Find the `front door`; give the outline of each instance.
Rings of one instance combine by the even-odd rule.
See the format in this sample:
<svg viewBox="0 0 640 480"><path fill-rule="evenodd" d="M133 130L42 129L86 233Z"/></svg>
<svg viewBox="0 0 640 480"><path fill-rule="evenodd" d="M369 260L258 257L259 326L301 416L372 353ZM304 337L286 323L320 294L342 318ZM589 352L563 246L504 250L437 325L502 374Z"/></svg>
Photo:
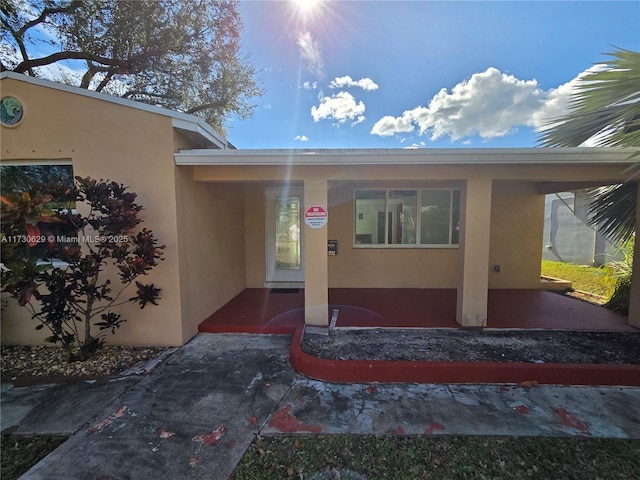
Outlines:
<svg viewBox="0 0 640 480"><path fill-rule="evenodd" d="M289 188L267 188L266 193L267 207L266 212L267 218L266 225L267 229L266 242L266 264L267 282L297 283L304 282L303 245L302 211L303 207L303 189Z"/></svg>

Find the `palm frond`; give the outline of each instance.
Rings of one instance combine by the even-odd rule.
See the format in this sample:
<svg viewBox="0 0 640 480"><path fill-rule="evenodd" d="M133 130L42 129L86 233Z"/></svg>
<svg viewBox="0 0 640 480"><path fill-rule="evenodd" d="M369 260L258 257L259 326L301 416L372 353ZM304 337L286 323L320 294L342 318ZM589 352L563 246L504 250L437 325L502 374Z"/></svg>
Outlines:
<svg viewBox="0 0 640 480"><path fill-rule="evenodd" d="M591 217L589 222L605 236L618 243L624 243L632 239L635 231L635 222L637 211L637 195L638 185L634 182L628 182L623 184L601 187L590 191L591 198L587 207Z"/></svg>
<svg viewBox="0 0 640 480"><path fill-rule="evenodd" d="M569 112L562 117L550 120L545 126L541 136L541 145L549 147L574 147L582 145L586 141L596 137L595 144L603 146L640 147L640 53L627 50L620 49L608 54L613 59L604 66L582 77L578 82L569 103Z"/></svg>
<svg viewBox="0 0 640 480"><path fill-rule="evenodd" d="M629 159L640 156L640 52L618 49L612 53L607 54L611 59L605 66L599 66L579 80L569 102L569 112L562 117L552 120L545 126L541 136L541 145L548 147L578 147L589 141L596 146L619 147L634 147L638 150L630 155ZM633 237L635 230L638 185L634 180L640 175L640 160L624 171L629 175L628 183L598 188L591 191L588 208L592 216L591 224L597 226L604 235L616 241L624 242Z"/></svg>

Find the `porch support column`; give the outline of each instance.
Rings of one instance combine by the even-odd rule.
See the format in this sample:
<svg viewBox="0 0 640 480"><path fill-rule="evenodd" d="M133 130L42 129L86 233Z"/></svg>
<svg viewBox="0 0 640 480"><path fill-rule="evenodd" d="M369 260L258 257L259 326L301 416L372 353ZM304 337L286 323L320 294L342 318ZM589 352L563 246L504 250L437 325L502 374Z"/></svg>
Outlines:
<svg viewBox="0 0 640 480"><path fill-rule="evenodd" d="M638 182L637 191L636 216L636 224L635 228L636 232L635 244L633 256L632 276L631 283L630 300L628 316L628 323L636 327L640 328L640 241L638 237L640 234L640 182Z"/></svg>
<svg viewBox="0 0 640 480"><path fill-rule="evenodd" d="M305 298L305 322L306 326L328 327L328 256L327 252L328 226L324 224L323 228L310 228L305 221L304 230ZM312 205L321 206L328 210L328 204L327 183L326 179L304 180L304 212ZM329 216L328 221L332 221Z"/></svg>
<svg viewBox="0 0 640 480"><path fill-rule="evenodd" d="M467 179L466 189L461 192L460 232L459 241L459 263L457 295L457 311L456 320L461 326L476 327L487 326L488 273L489 259L492 182L491 178Z"/></svg>

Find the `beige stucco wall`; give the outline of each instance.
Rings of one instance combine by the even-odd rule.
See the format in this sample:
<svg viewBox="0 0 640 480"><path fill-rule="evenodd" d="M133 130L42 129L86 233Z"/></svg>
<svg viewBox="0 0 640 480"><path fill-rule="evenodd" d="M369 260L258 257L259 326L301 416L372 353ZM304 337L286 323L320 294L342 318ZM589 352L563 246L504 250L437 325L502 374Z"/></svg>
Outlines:
<svg viewBox="0 0 640 480"><path fill-rule="evenodd" d="M537 194L533 183L523 182L502 182L493 182L492 196L489 265L489 288L520 288L533 289L540 288L540 270L542 253L540 247L544 223L544 195ZM494 272L494 265L500 265L500 272Z"/></svg>
<svg viewBox="0 0 640 480"><path fill-rule="evenodd" d="M244 185L244 214L245 244L246 286L249 288L263 288L266 280L266 256L265 243L266 221L266 203L265 190L268 185L261 183L248 183Z"/></svg>
<svg viewBox="0 0 640 480"><path fill-rule="evenodd" d="M329 184L328 193L329 218L328 223L328 239L338 240L338 256L328 257L329 288L456 288L459 262L458 248L358 248L353 245L354 190L368 184L336 181ZM542 234L544 207L544 197L536 194L534 184L522 182L495 182L493 188L491 223L491 240L490 263L487 267L490 288L539 288L540 260L539 242ZM248 287L263 288L265 280L265 187L275 184L252 183L245 185L246 278ZM399 188L460 187L462 182L453 181L446 184L429 182L411 183L388 182L376 184L380 187ZM501 265L501 273L493 273L493 264Z"/></svg>
<svg viewBox="0 0 640 480"><path fill-rule="evenodd" d="M183 334L180 322L180 294L176 221L176 184L174 178L173 142L171 118L99 100L9 79L2 79L2 95L12 95L23 101L24 117L20 125L14 128L2 128L2 160L27 160L36 163L43 160L68 159L72 161L75 175L114 180L123 183L138 194L137 202L143 206L144 226L153 230L160 243L166 245L164 252L165 260L142 280L162 288L160 306L149 306L142 310L132 304L122 306L118 311L128 320L115 335L107 337L109 344L177 345L182 343ZM37 343L44 337L30 328L24 328L25 323L35 326L35 321L30 319L25 309L17 307L13 302L2 311L2 343Z"/></svg>
<svg viewBox="0 0 640 480"><path fill-rule="evenodd" d="M197 183L193 181L192 167L176 167L176 182L178 213L179 257L179 271L182 305L182 339L186 342L197 333L197 325L221 307L245 288L244 207L243 186L239 184Z"/></svg>
<svg viewBox="0 0 640 480"><path fill-rule="evenodd" d="M403 161L402 155L390 153L384 159L390 164L348 165L349 156L358 154L347 151L343 154L331 156L336 165L309 165L295 164L291 166L241 165L194 166L194 174L196 181L245 182L245 246L247 287L261 288L265 284L265 215L264 190L267 185L276 186L284 177L301 186L305 179L328 178L328 202L329 206L328 239L338 240L338 255L328 259L329 287L398 287L421 288L457 288L460 249L424 248L393 249L383 248L353 248L353 189L369 186L384 188L461 187L467 179L493 179L490 230L490 255L486 266L489 288L540 288L539 278L541 253L539 246L543 228L544 198L542 190L552 188L562 181L588 182L620 179L623 168L617 164L568 165L561 162L543 164L491 164L475 165L445 164L417 165L391 164ZM494 265L500 265L500 273L493 272Z"/></svg>
<svg viewBox="0 0 640 480"><path fill-rule="evenodd" d="M351 155L357 155L352 151L346 150L344 154L332 156L336 164L328 165L306 165L299 163L288 165L244 165L240 164L206 165L198 165L194 167L194 176L197 181L267 182L282 182L285 178L292 182L305 180L307 178L325 178L329 181L348 181L359 182L365 180L376 181L386 184L392 181L414 182L419 181L431 182L436 181L463 181L469 178L489 178L495 181L526 181L537 182L541 185L551 185L561 189L566 185L558 186L558 182L621 182L627 178L621 172L630 165L622 163L598 164L582 164L578 165L563 163L560 159L542 164L423 164L401 164L404 159L400 154L388 153L384 158L386 164L358 165L348 163ZM425 157L429 157L429 150L425 149ZM473 159L472 153L468 158Z"/></svg>

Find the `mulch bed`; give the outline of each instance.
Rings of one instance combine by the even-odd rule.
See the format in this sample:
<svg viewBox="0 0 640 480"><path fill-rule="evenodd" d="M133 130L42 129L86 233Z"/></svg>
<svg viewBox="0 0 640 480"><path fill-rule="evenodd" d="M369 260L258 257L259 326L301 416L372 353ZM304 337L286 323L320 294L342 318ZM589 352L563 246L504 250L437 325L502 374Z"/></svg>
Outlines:
<svg viewBox="0 0 640 480"><path fill-rule="evenodd" d="M57 347L39 346L1 346L0 371L4 383L18 378L33 377L58 377L109 376L117 374L129 368L139 362L154 359L169 349L161 347L142 347L104 346L93 355L90 359L83 362L68 362L63 349Z"/></svg>
<svg viewBox="0 0 640 480"><path fill-rule="evenodd" d="M300 346L304 352L317 357L327 359L354 360L431 361L478 362L482 361L540 363L611 364L640 364L640 332L551 331L547 330L466 330L444 329L410 329L402 330L380 329L366 329L348 330L337 330L328 336L306 333Z"/></svg>

